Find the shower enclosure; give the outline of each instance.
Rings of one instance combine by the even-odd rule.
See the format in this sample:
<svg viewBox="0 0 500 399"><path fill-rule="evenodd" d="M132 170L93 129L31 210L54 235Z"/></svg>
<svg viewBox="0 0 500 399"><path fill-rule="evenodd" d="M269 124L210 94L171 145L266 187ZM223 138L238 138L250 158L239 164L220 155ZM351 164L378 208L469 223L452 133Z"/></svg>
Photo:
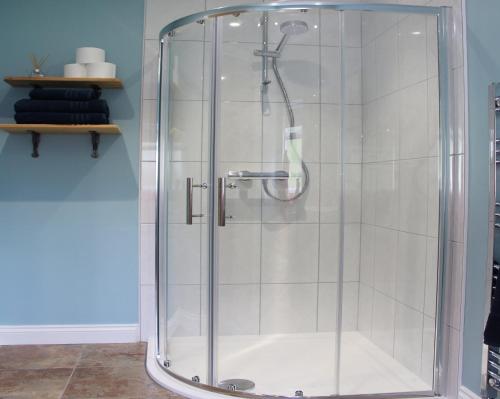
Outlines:
<svg viewBox="0 0 500 399"><path fill-rule="evenodd" d="M174 377L189 386L246 397L254 395L305 396L431 396L442 391L442 275L445 262L448 138L447 8L352 3L346 4L303 2L222 7L182 18L166 26L160 34L157 244L157 316L156 357L166 376Z"/></svg>

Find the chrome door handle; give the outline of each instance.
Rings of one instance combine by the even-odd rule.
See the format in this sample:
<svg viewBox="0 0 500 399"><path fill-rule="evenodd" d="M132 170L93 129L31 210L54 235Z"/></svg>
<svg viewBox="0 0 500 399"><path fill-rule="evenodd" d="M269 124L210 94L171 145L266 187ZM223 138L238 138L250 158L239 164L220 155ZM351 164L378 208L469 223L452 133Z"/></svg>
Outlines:
<svg viewBox="0 0 500 399"><path fill-rule="evenodd" d="M226 225L226 212L225 214L226 208L226 178L219 177L218 180L218 192L217 190L218 196L218 226L222 226L222 227Z"/></svg>
<svg viewBox="0 0 500 399"><path fill-rule="evenodd" d="M189 177L186 180L186 224L192 225L193 217L203 217L205 214L193 214L193 189L194 187L206 189L208 184L204 183L199 185L193 184L193 178Z"/></svg>

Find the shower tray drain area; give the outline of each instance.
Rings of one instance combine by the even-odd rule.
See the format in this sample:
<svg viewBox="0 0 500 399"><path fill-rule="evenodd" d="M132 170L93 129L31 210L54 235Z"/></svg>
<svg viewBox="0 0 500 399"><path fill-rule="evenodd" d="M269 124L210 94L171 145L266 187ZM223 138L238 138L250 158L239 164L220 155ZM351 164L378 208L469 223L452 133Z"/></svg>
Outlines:
<svg viewBox="0 0 500 399"><path fill-rule="evenodd" d="M231 391L245 391L253 389L255 387L255 383L253 381L245 379L228 379L220 382L219 381L218 387L224 389Z"/></svg>

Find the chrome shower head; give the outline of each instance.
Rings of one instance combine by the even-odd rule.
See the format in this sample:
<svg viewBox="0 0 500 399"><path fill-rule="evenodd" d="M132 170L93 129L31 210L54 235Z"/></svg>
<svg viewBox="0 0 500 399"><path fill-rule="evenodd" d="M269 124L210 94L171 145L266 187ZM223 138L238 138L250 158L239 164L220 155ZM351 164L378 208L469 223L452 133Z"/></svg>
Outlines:
<svg viewBox="0 0 500 399"><path fill-rule="evenodd" d="M296 35L306 33L308 30L308 26L306 22L299 20L293 20L289 21L286 21L281 24L280 27L281 32L286 35Z"/></svg>

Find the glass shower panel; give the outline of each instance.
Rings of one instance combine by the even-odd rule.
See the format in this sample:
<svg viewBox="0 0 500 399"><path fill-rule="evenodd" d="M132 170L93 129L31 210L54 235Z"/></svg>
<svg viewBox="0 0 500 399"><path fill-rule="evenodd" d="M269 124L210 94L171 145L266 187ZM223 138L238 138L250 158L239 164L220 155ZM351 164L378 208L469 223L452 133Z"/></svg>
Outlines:
<svg viewBox="0 0 500 399"><path fill-rule="evenodd" d="M217 178L223 178L225 217L216 228L218 263L217 345L217 380L220 386L231 389L231 383L238 389L245 379L251 393L292 396L299 390L308 396L331 395L337 392L336 376L337 306L335 285L340 253L340 182L339 149L335 142L340 136L340 86L339 13L332 10L325 19L319 10L289 10L281 12L249 12L219 17L222 40L220 58L219 123L215 133ZM326 69L321 58L325 56L333 67Z"/></svg>
<svg viewBox="0 0 500 399"><path fill-rule="evenodd" d="M164 210L165 229L163 239L167 246L163 261L160 265L160 275L166 286L166 302L163 307L167 323L160 323L160 335L166 342L166 359L172 372L189 379L198 377L200 382L207 383L208 363L207 348L208 344L206 320L207 316L207 297L208 237L207 225L209 218L208 210L202 208L209 191L203 162L207 160L209 151L205 137L207 126L208 102L204 100L205 81L209 72L203 62L206 48L210 47L211 21L201 24L193 24L177 29L173 35L165 37L167 57L169 64L164 66L163 86L160 95L162 111L161 127L166 141L161 147L163 155L163 193L164 203L160 205Z"/></svg>
<svg viewBox="0 0 500 399"><path fill-rule="evenodd" d="M441 160L439 137L439 103L437 45L437 20L436 16L382 12L364 12L344 11L341 40L343 46L342 69L342 154L344 221L343 227L342 326L339 394L346 395L400 392L431 392L433 381L435 322L436 312L438 249L439 184ZM354 24L361 24L357 42L353 41Z"/></svg>

